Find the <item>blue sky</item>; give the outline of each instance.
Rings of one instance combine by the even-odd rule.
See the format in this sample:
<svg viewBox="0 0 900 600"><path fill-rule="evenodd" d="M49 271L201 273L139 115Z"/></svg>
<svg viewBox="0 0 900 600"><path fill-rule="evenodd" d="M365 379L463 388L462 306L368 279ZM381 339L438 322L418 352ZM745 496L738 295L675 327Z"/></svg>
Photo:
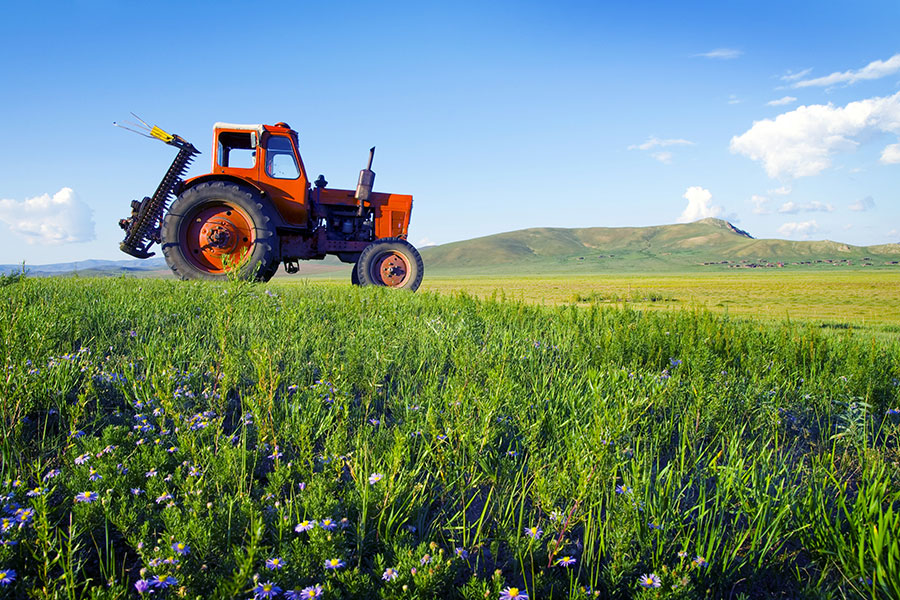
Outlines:
<svg viewBox="0 0 900 600"><path fill-rule="evenodd" d="M114 128L111 122L129 119L130 111L193 142L202 152L189 175L209 171L212 126L215 121L250 123L286 121L299 131L304 162L313 177L323 172L333 187L353 188L371 145L376 145L376 190L414 194L410 240L417 245L447 242L529 227L646 226L719 216L759 237L836 240L863 246L900 240L900 2L682 2L605 3L562 2L268 2L158 2L150 4L90 1L13 4L4 8L4 34L0 39L0 117L8 142L0 147L0 262L38 264L95 258L121 259L117 221L128 213L129 200L151 194L174 156L173 148Z"/></svg>

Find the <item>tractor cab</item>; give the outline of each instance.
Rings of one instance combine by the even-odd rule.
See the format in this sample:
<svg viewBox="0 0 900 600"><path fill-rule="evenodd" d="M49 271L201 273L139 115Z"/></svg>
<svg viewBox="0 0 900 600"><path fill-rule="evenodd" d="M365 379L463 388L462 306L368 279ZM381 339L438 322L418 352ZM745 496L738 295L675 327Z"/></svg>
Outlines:
<svg viewBox="0 0 900 600"><path fill-rule="evenodd" d="M248 182L270 198L288 225L304 228L308 225L308 213L307 196L309 188L309 180L299 152L298 135L284 122L272 126L264 125L247 125L216 123L214 127L213 162L211 174L203 178L218 174L233 177ZM193 179L185 183L193 184Z"/></svg>

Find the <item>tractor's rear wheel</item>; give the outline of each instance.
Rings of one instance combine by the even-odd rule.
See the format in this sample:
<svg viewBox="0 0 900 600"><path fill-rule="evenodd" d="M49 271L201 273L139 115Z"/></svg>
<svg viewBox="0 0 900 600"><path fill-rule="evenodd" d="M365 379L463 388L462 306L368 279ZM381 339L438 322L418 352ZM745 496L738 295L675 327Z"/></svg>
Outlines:
<svg viewBox="0 0 900 600"><path fill-rule="evenodd" d="M233 269L242 278L266 281L273 276L278 267L277 236L271 208L249 189L230 182L216 181L201 184L184 191L172 205L164 219L162 227L162 249L168 265L182 279L224 280Z"/></svg>
<svg viewBox="0 0 900 600"><path fill-rule="evenodd" d="M360 285L378 285L414 291L420 286L424 273L424 267L422 259L416 248L402 238L384 238L373 242L362 250L355 269Z"/></svg>

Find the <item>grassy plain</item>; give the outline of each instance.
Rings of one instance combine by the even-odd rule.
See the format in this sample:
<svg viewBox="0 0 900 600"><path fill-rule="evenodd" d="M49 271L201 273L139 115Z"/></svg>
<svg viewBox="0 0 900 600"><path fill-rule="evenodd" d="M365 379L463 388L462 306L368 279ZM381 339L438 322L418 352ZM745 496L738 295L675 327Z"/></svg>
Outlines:
<svg viewBox="0 0 900 600"><path fill-rule="evenodd" d="M0 596L46 598L184 597L189 598L465 599L712 598L890 598L900 594L900 341L891 336L839 335L808 321L741 319L704 310L633 310L633 302L571 305L564 295L593 293L595 286L562 292L559 303L477 298L453 288L409 294L342 284L279 280L264 286L237 282L205 284L169 280L4 278L0 283L0 507Z"/></svg>
<svg viewBox="0 0 900 600"><path fill-rule="evenodd" d="M779 320L797 320L839 330L847 329L886 334L900 334L900 274L897 270L849 269L841 266L815 269L744 269L721 272L679 274L674 273L581 275L575 274L470 276L427 272L421 290L450 295L461 292L480 298L503 298L546 305L588 305L627 306L642 310L681 310L705 309L718 314ZM309 280L343 285L349 274L332 272ZM278 280L287 283L292 279L286 278Z"/></svg>

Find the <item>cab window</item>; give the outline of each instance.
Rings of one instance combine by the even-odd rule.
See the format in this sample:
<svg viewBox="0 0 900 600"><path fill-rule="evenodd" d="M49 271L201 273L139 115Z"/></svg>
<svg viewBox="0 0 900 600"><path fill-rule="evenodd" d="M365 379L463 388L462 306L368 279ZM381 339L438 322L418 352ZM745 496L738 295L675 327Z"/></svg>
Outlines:
<svg viewBox="0 0 900 600"><path fill-rule="evenodd" d="M297 179L300 175L300 171L295 157L290 139L283 136L270 136L266 143L266 173L271 177L281 179Z"/></svg>
<svg viewBox="0 0 900 600"><path fill-rule="evenodd" d="M256 164L256 132L221 132L218 139L218 165L223 167L240 168L253 168Z"/></svg>

